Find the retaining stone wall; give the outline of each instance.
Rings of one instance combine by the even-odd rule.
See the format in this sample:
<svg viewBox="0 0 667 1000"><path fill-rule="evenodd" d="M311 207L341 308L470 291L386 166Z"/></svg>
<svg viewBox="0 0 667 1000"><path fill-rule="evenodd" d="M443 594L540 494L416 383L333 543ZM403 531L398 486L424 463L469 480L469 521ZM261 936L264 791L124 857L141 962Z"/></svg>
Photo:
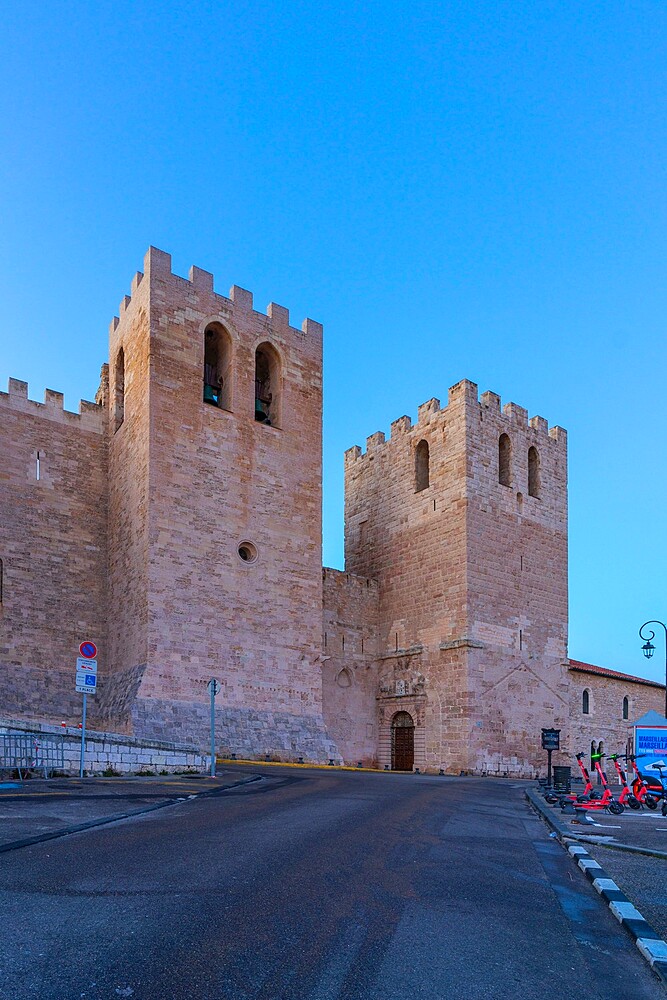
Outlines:
<svg viewBox="0 0 667 1000"><path fill-rule="evenodd" d="M186 770L201 772L209 771L210 757L201 754L197 748L187 744L137 739L131 737L93 731L86 733L84 765L87 774L98 775L109 769L125 774L132 774L142 771L177 773ZM5 722L0 721L0 734L16 734L23 733L35 735L35 742L53 735L65 735L64 752L64 773L69 774L79 774L81 738L79 730L37 723Z"/></svg>

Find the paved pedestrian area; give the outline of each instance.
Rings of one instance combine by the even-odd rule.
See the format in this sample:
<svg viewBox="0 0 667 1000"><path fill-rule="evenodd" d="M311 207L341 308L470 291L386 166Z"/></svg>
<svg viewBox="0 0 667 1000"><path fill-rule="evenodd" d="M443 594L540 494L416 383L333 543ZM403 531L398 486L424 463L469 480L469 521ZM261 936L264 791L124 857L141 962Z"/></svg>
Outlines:
<svg viewBox="0 0 667 1000"><path fill-rule="evenodd" d="M627 809L619 816L601 812L589 813L595 825L582 825L575 817L562 812L559 806L549 806L542 797L538 796L541 807L548 815L552 823L562 837L576 838L584 843L588 852L614 880L663 939L667 939L667 817L662 817L660 809L653 811L645 809L638 811ZM612 788L616 795L621 790Z"/></svg>

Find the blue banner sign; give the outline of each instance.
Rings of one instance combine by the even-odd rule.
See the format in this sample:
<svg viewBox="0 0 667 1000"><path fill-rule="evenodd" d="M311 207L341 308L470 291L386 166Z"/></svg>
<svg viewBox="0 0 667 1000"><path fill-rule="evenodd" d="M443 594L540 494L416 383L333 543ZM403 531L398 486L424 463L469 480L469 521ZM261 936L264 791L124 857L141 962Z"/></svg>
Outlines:
<svg viewBox="0 0 667 1000"><path fill-rule="evenodd" d="M644 727L636 726L635 731L635 754L644 756L637 762L642 770L658 759L667 761L667 727Z"/></svg>

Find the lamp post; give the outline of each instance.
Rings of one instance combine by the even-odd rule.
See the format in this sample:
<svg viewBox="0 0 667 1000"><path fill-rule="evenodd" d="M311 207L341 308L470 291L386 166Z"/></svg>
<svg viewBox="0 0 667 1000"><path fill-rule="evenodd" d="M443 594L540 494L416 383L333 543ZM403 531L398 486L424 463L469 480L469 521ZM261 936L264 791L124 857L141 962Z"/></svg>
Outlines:
<svg viewBox="0 0 667 1000"><path fill-rule="evenodd" d="M662 626L665 631L665 681L666 685L665 698L665 715L667 718L667 626L664 622L656 620L651 620L643 624L639 631L640 638L645 639L645 643L642 647L643 652L648 660L652 657L655 647L651 641L655 636L655 632L649 629L650 635L646 636L642 631L652 624L656 624Z"/></svg>

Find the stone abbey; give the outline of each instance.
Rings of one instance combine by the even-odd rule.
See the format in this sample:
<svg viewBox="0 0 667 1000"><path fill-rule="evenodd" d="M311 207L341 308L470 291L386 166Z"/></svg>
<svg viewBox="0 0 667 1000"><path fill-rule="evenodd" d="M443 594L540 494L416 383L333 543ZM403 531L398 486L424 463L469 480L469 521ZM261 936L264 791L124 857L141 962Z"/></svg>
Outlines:
<svg viewBox="0 0 667 1000"><path fill-rule="evenodd" d="M445 406L434 398L420 406L415 426L406 415L393 422L389 439L377 432L345 454L345 572L321 567L322 445L322 326L311 320L291 327L287 309L272 303L265 314L254 310L251 293L234 285L228 298L214 292L212 274L193 267L187 280L172 273L170 255L151 247L110 329L109 365L105 365L95 403L82 402L78 414L66 412L61 394L47 389L44 404L28 399L28 385L13 379L0 398L0 719L51 722L78 717L80 702L73 685L74 658L82 638L94 640L99 648L98 694L89 708L90 724L103 731L204 745L208 728L208 679L218 677L217 728L221 753L433 770L532 775L542 760L540 729L553 726L563 730L562 746L585 749L592 738L624 746L631 720L664 703L662 685L567 659L567 443L565 430L512 404L463 380L450 389Z"/></svg>

